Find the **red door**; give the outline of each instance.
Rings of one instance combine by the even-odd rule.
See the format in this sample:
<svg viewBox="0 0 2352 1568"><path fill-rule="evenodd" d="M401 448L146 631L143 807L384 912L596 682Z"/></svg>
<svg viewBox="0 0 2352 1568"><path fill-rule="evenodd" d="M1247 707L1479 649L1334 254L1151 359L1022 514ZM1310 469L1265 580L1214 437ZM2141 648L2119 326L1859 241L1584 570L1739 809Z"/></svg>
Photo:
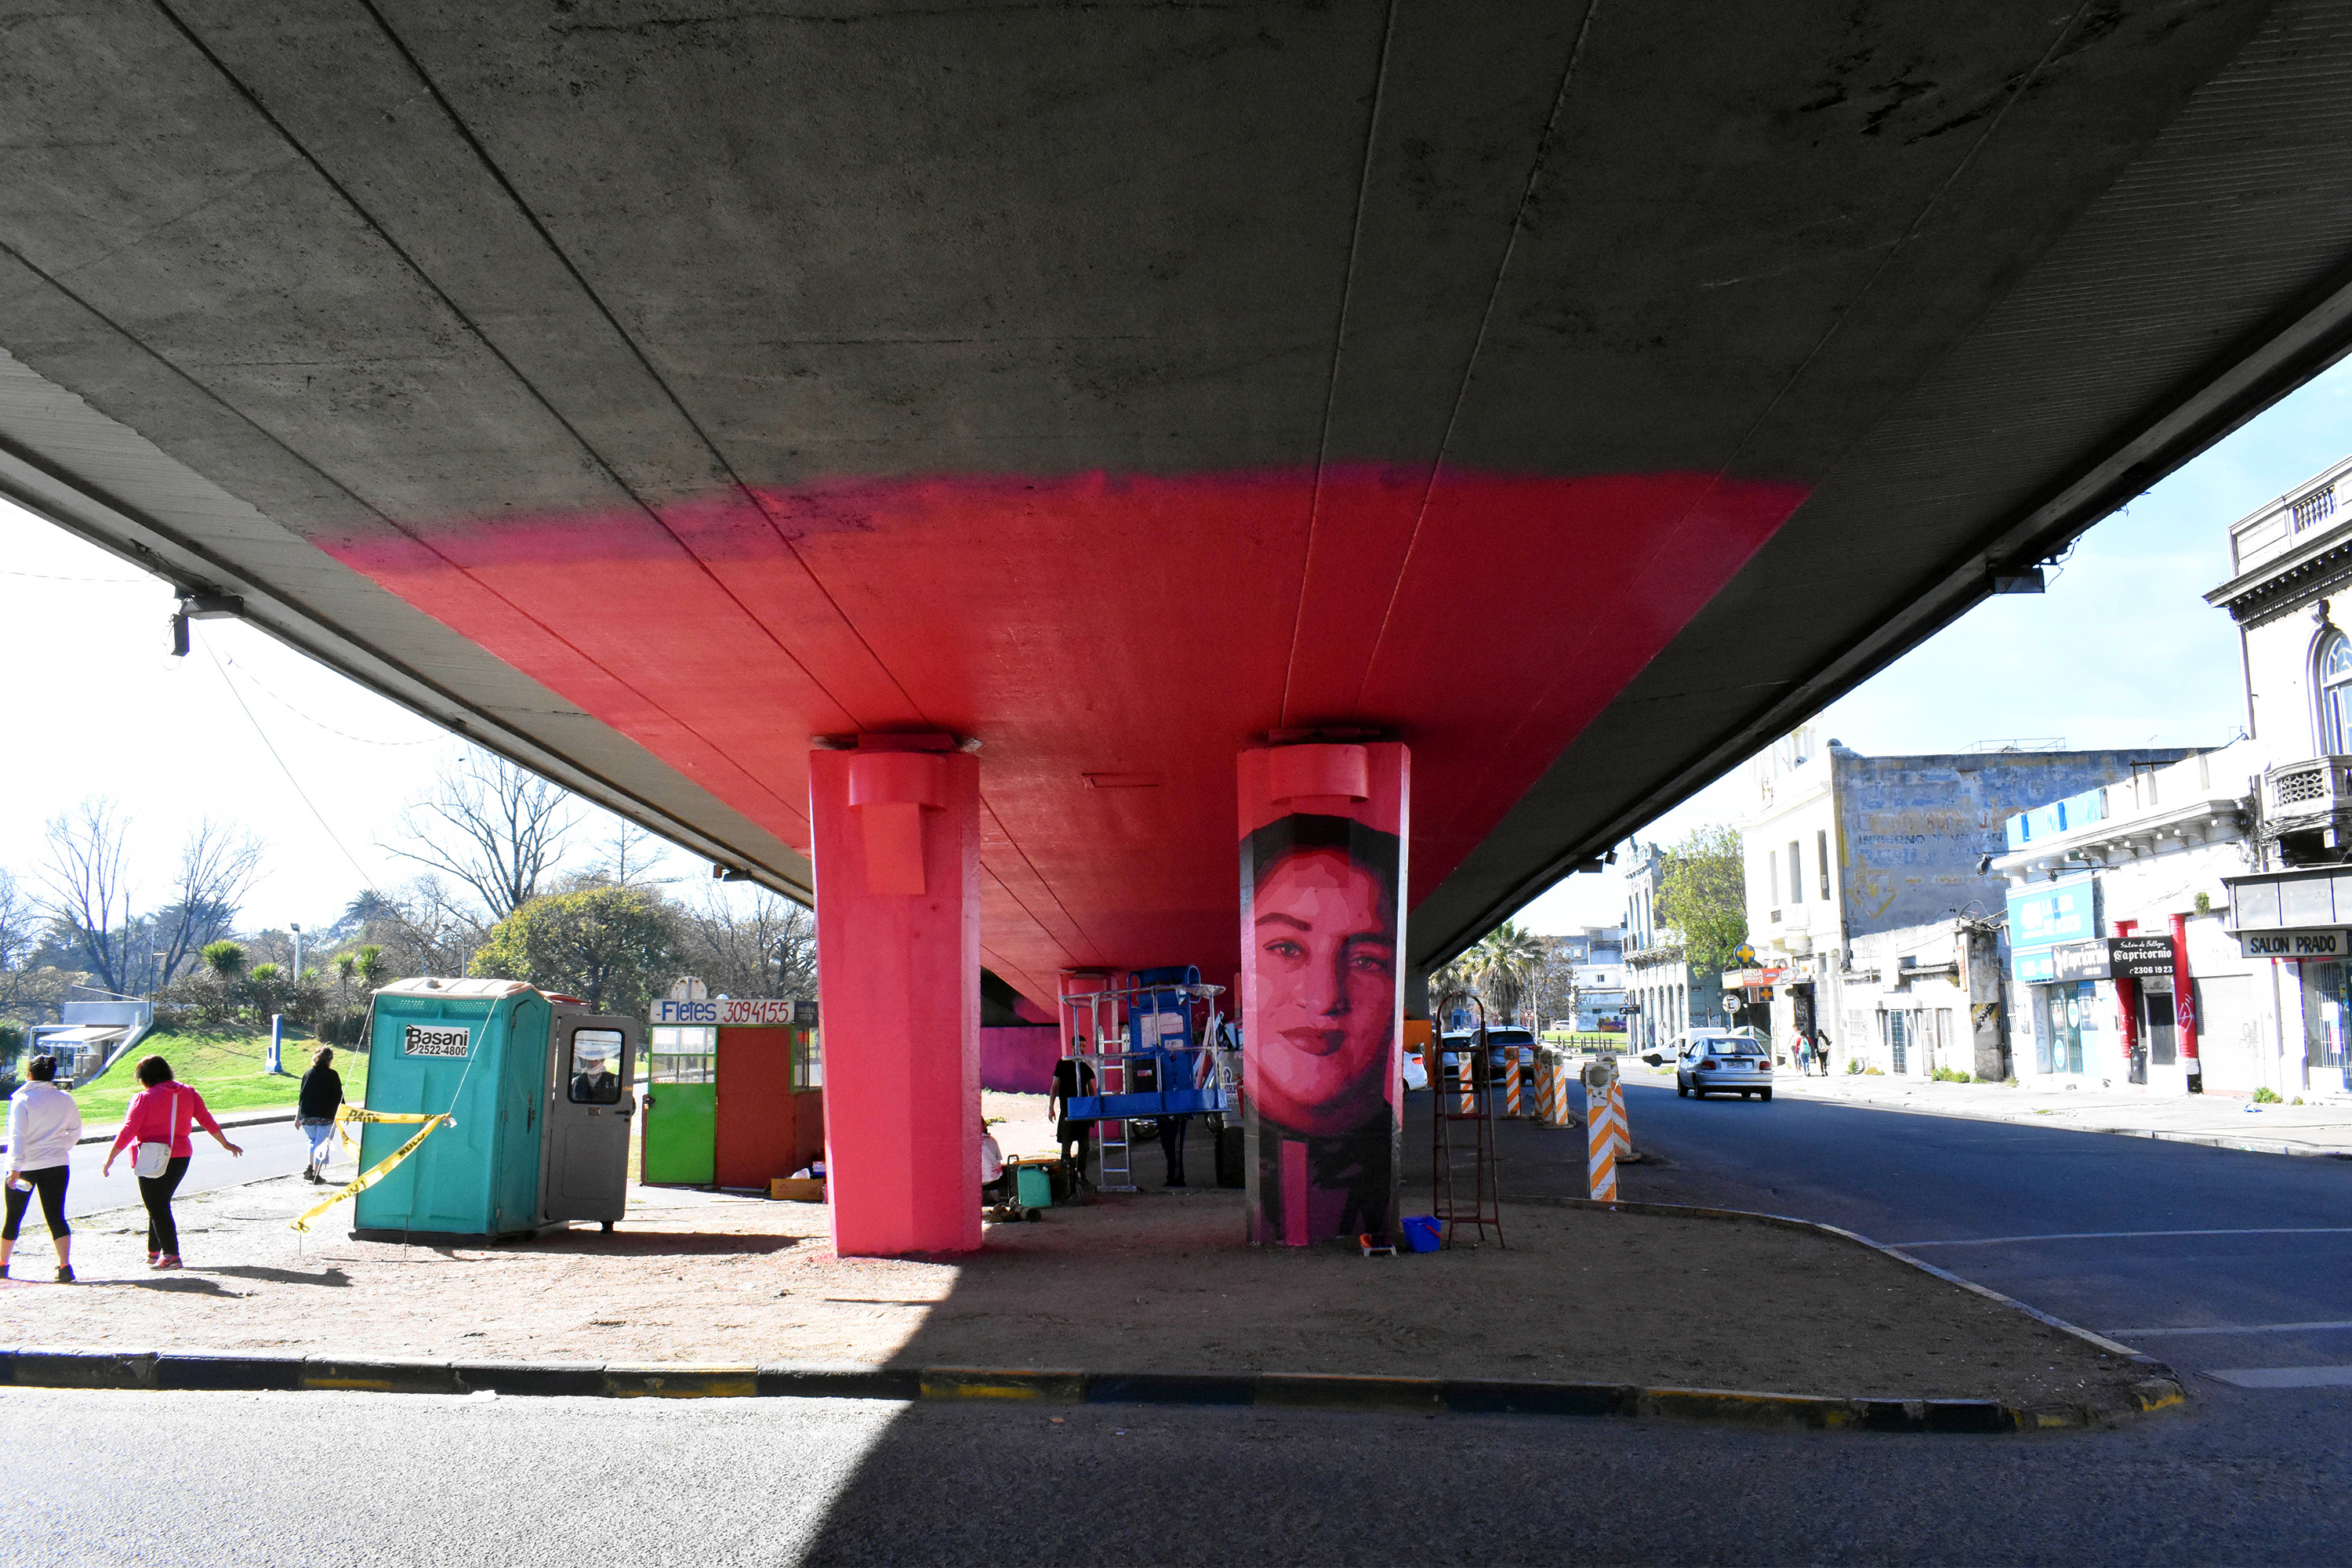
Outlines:
<svg viewBox="0 0 2352 1568"><path fill-rule="evenodd" d="M764 1189L772 1178L788 1176L810 1162L798 1153L798 1099L793 1088L792 1028L727 1026L718 1031L715 1179L719 1186Z"/></svg>

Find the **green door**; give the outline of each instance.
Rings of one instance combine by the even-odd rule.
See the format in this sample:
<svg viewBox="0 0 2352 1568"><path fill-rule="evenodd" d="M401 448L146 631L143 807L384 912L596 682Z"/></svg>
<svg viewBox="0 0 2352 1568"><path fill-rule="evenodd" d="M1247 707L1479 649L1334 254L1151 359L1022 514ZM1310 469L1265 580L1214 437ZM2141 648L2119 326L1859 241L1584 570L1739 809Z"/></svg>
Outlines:
<svg viewBox="0 0 2352 1568"><path fill-rule="evenodd" d="M642 1104L642 1182L659 1184L709 1185L715 1182L716 1134L716 1027L694 1026L656 1026L650 1030L647 1080Z"/></svg>

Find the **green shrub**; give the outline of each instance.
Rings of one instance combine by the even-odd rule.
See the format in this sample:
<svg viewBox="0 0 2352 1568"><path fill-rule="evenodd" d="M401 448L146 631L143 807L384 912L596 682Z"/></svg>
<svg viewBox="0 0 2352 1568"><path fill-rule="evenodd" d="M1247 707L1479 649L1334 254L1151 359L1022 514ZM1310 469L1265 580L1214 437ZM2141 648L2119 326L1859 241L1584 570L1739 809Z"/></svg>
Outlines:
<svg viewBox="0 0 2352 1568"><path fill-rule="evenodd" d="M1885 1076L1884 1071L1874 1065L1861 1068L1864 1073L1870 1076Z"/></svg>
<svg viewBox="0 0 2352 1568"><path fill-rule="evenodd" d="M1963 1083L1974 1082L1973 1075L1967 1071L1956 1068L1939 1067L1932 1073L1935 1081Z"/></svg>
<svg viewBox="0 0 2352 1568"><path fill-rule="evenodd" d="M2257 1087L2252 1097L2253 1102L2263 1104L2277 1104L2282 1102L2282 1097L2267 1086Z"/></svg>
<svg viewBox="0 0 2352 1568"><path fill-rule="evenodd" d="M1849 1075L1856 1075L1864 1072L1864 1068L1861 1061L1857 1058L1850 1058L1847 1071Z"/></svg>
<svg viewBox="0 0 2352 1568"><path fill-rule="evenodd" d="M2019 1079L2013 1074L2003 1079L2004 1087L2014 1089L2021 1087Z"/></svg>

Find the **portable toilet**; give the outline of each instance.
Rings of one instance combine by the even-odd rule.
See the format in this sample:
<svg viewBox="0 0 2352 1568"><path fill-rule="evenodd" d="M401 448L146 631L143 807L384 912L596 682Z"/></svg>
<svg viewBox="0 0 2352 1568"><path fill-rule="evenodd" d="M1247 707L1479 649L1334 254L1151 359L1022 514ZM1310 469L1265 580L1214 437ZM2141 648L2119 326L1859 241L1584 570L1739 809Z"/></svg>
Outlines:
<svg viewBox="0 0 2352 1568"><path fill-rule="evenodd" d="M597 1015L572 998L550 996L520 981L419 978L383 987L373 995L367 1102L373 1111L450 1114L407 1159L356 1198L354 1238L490 1237L530 1234L573 1220L600 1221L607 1230L624 1215L630 1119L636 1107L628 1087L644 1026L635 1019ZM415 1134L414 1123L363 1123L360 1165L369 1169Z"/></svg>
<svg viewBox="0 0 2352 1568"><path fill-rule="evenodd" d="M764 1189L773 1178L793 1174L824 1156L823 1056L814 1005L805 1000L723 998L656 1001L652 1022L642 1132L642 1179L649 1184Z"/></svg>

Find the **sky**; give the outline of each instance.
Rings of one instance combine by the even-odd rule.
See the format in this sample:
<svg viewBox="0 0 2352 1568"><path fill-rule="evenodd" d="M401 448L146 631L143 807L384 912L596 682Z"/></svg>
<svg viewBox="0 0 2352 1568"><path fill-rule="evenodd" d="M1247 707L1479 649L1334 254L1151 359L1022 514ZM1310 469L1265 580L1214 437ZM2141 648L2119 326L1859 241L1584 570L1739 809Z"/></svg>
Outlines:
<svg viewBox="0 0 2352 1568"><path fill-rule="evenodd" d="M422 795L460 743L382 699L235 621L198 622L191 656L172 658L164 636L173 597L164 584L0 500L0 655L5 655L12 765L0 772L0 868L36 881L46 822L92 795L109 795L130 821L131 876L142 908L162 900L184 834L205 816L265 831L268 852L240 922L246 929L330 923L362 887L396 887L418 869L390 852L403 806ZM2244 722L2239 650L2229 619L2200 598L2227 576L2227 527L2352 450L2352 361L2311 383L2086 534L2042 595L1991 599L1826 711L1825 732L1863 753L1937 752L2008 738L2062 739L2072 746L2221 745ZM1522 910L1521 920L1548 933L1618 921L1625 903L1615 870L1570 878ZM1737 782L1719 781L1638 835L1672 840L1700 824L1738 820ZM673 851L664 872L691 883L705 871L699 861ZM580 840L608 832L612 818L584 810Z"/></svg>

